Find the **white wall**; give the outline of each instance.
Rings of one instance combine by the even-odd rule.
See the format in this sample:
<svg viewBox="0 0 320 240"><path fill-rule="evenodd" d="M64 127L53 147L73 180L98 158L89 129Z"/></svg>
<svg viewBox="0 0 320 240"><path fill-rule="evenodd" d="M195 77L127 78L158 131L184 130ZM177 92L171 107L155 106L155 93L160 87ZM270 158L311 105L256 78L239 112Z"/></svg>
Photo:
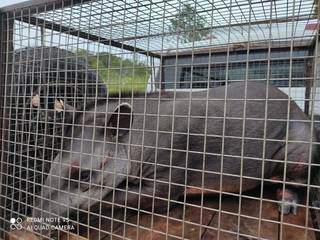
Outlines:
<svg viewBox="0 0 320 240"><path fill-rule="evenodd" d="M313 110L315 115L320 115L320 87L314 87L312 90L312 92L310 98L313 99Z"/></svg>
<svg viewBox="0 0 320 240"><path fill-rule="evenodd" d="M284 88L278 88L292 98L304 112L304 108L305 100L304 102L305 96L305 88L303 87L291 87L290 90L286 87L282 87Z"/></svg>

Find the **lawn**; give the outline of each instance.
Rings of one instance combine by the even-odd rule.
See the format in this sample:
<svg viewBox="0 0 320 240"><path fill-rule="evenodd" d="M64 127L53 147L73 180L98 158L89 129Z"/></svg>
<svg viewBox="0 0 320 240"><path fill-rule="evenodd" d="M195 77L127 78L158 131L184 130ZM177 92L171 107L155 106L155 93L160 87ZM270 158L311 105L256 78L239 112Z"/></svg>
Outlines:
<svg viewBox="0 0 320 240"><path fill-rule="evenodd" d="M90 67L98 71L100 78L107 86L109 93L128 92L142 92L146 91L147 83L151 72L149 67L143 63L138 61L134 59L128 59L122 58L112 54L105 52L99 53L99 55L92 54L88 54L85 52L81 52L77 56L86 58L88 62Z"/></svg>

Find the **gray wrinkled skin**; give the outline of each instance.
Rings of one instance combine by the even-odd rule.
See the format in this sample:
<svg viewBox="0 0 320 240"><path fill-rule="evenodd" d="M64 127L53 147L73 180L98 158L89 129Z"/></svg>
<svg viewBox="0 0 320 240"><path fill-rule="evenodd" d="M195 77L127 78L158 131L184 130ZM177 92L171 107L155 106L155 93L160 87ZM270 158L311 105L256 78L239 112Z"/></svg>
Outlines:
<svg viewBox="0 0 320 240"><path fill-rule="evenodd" d="M245 98L245 83L235 83L228 86L225 116L224 107L225 86L209 90L209 99L216 99L207 101L207 92L193 92L190 106L189 92L176 92L176 98L173 102L174 93L163 93L159 106L159 95L155 94L131 98L110 99L86 110L85 114L77 116L76 122L78 126L69 131L70 139L65 141L63 151L54 160L48 177L42 188L41 199L37 201L33 216L47 217L54 213L61 217L78 209L102 212L102 216L109 216L113 200L116 204L150 210L153 204L156 211L164 211L168 205L166 199L176 200L185 192L183 185L198 187L204 187L213 191L225 191L237 193L251 189L259 185L263 176L265 180L282 176L286 168L286 181L306 181L307 165L309 161L309 143L285 143L288 117L290 121L288 135L288 141L316 141L315 136L311 137L311 127L307 117L294 102L289 100L287 96L275 87L269 85L268 92L267 116L265 115L266 83L248 82L246 100L240 100ZM79 183L79 175L76 180L72 173L81 172L91 170L88 181ZM120 128L131 128L129 129L110 129L116 125L119 108L121 113L119 120ZM315 161L317 151L313 148L310 161ZM245 113L246 120L243 128L244 102L246 106ZM109 226L107 219L104 221L106 230ZM220 171L223 170L222 184L220 180ZM116 187L125 191L111 191ZM79 167L69 167L78 163ZM242 185L238 176L242 175ZM288 115L288 102L291 110ZM104 200L102 207L98 203ZM242 141L243 133L246 140ZM118 144L115 143L118 136Z"/></svg>

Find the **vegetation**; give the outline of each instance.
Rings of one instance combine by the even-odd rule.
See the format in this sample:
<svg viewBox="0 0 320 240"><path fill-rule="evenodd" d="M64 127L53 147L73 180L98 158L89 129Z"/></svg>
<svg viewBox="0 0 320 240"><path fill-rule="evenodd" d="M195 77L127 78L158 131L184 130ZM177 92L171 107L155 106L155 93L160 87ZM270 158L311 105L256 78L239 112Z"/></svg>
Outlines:
<svg viewBox="0 0 320 240"><path fill-rule="evenodd" d="M206 26L206 21L205 17L202 16L197 13L195 7L194 7L189 4L183 4L176 18L172 19L170 19L171 24L170 29L170 31L176 32L181 35L179 35L180 41L184 43L196 41L200 41L210 33L210 30L205 28Z"/></svg>
<svg viewBox="0 0 320 240"><path fill-rule="evenodd" d="M80 57L86 58L88 62L90 67L97 70L101 80L107 85L108 91L109 93L128 92L142 92L146 91L147 83L150 76L150 70L147 65L138 61L135 59L128 59L122 58L112 54L106 53L99 53L99 56L94 54L89 54L84 51L78 53L79 58Z"/></svg>

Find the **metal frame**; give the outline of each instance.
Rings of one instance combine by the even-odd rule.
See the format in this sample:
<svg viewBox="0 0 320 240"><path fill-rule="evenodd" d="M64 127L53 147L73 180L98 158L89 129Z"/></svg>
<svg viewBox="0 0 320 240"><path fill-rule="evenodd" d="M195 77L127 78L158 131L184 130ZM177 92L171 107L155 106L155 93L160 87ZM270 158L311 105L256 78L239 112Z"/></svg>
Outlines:
<svg viewBox="0 0 320 240"><path fill-rule="evenodd" d="M216 50L224 52L229 56L231 51L244 51L248 53L255 47L258 49L267 49L270 55L271 41L269 38L266 42L251 43L253 42L244 43L228 44L221 47L196 48L194 45L190 47L191 51L173 51L154 51L122 43L122 42L110 39L82 31L74 28L68 27L46 20L32 16L33 13L39 13L47 11L51 9L58 9L85 3L90 2L90 0L48 0L44 1L38 0L33 0L28 2L7 7L0 9L3 11L0 15L1 19L1 27L0 32L7 33L1 35L0 43L0 136L0 140L5 138L5 131L8 127L1 125L8 116L4 117L5 112L3 110L5 94L4 95L5 88L1 86L5 85L6 70L4 67L8 57L4 53L8 51L3 48L8 48L11 53L13 46L7 44L13 41L13 32L8 29L13 30L13 23L9 21L5 21L5 17L11 19L13 12L20 12L20 16L15 15L13 19L29 24L39 26L43 35L44 29L48 29L74 36L95 42L140 54L159 59L160 63L160 77L159 82L160 86L159 90L164 88L163 83L164 70L163 64L166 59L173 58L177 58L181 56L189 56L191 59L191 67L193 67L194 56L197 54L211 55ZM231 29L231 27L249 26L263 24L274 24L286 22L292 22L303 20L310 20L310 14L306 14L299 17L294 17L265 20L251 21L248 23L232 23L213 27L213 29ZM292 48L305 48L304 44L311 45L311 40L306 43L300 42L301 46L294 46L294 40L292 36L287 43L279 47L288 49L292 52ZM314 81L307 81L306 86L305 99L312 99L311 94L311 90L314 85ZM315 62L306 69L309 77L313 76L315 71ZM2 159L5 153L5 144L1 142L0 149ZM306 113L309 113L309 102L306 100L305 105ZM0 216L3 216L3 205L0 201ZM261 208L259 214L259 232L261 229ZM239 216L238 225L240 227L240 220L241 212L240 208L236 215ZM218 210L220 220L223 213L221 206ZM206 210L203 204L203 199L201 199L201 211ZM167 224L166 233L167 238L170 235ZM247 59L246 74L248 77L248 64L249 60ZM218 234L220 237L222 233L218 225ZM245 140L245 134L243 130L241 138ZM5 184L5 180L1 178L1 186ZM222 201L222 194L220 194L219 199L220 205ZM169 209L167 215L167 223L169 223ZM185 194L183 202L186 206L186 195ZM159 33L159 36L165 36L167 33ZM268 69L270 69L270 57L268 60ZM190 115L188 118L188 125L190 125ZM5 163L1 163L2 171ZM211 65L209 63L208 68L210 72ZM315 61L316 54L312 53ZM269 74L266 81L270 81ZM244 111L243 118L247 117ZM207 229L216 229L211 226ZM241 235L238 231L237 238ZM173 65L177 68L177 62ZM290 59L292 66L292 55ZM141 187L138 192L141 194ZM41 41L45 41L42 36ZM191 101L191 96L187 101ZM174 133L172 129L169 133ZM248 36L251 34L249 29ZM175 87L174 92L178 91ZM152 217L152 225L153 223L153 215ZM286 142L289 142L287 137ZM280 219L283 220L283 215ZM189 151L187 148L187 155ZM200 223L200 227L203 227Z"/></svg>

